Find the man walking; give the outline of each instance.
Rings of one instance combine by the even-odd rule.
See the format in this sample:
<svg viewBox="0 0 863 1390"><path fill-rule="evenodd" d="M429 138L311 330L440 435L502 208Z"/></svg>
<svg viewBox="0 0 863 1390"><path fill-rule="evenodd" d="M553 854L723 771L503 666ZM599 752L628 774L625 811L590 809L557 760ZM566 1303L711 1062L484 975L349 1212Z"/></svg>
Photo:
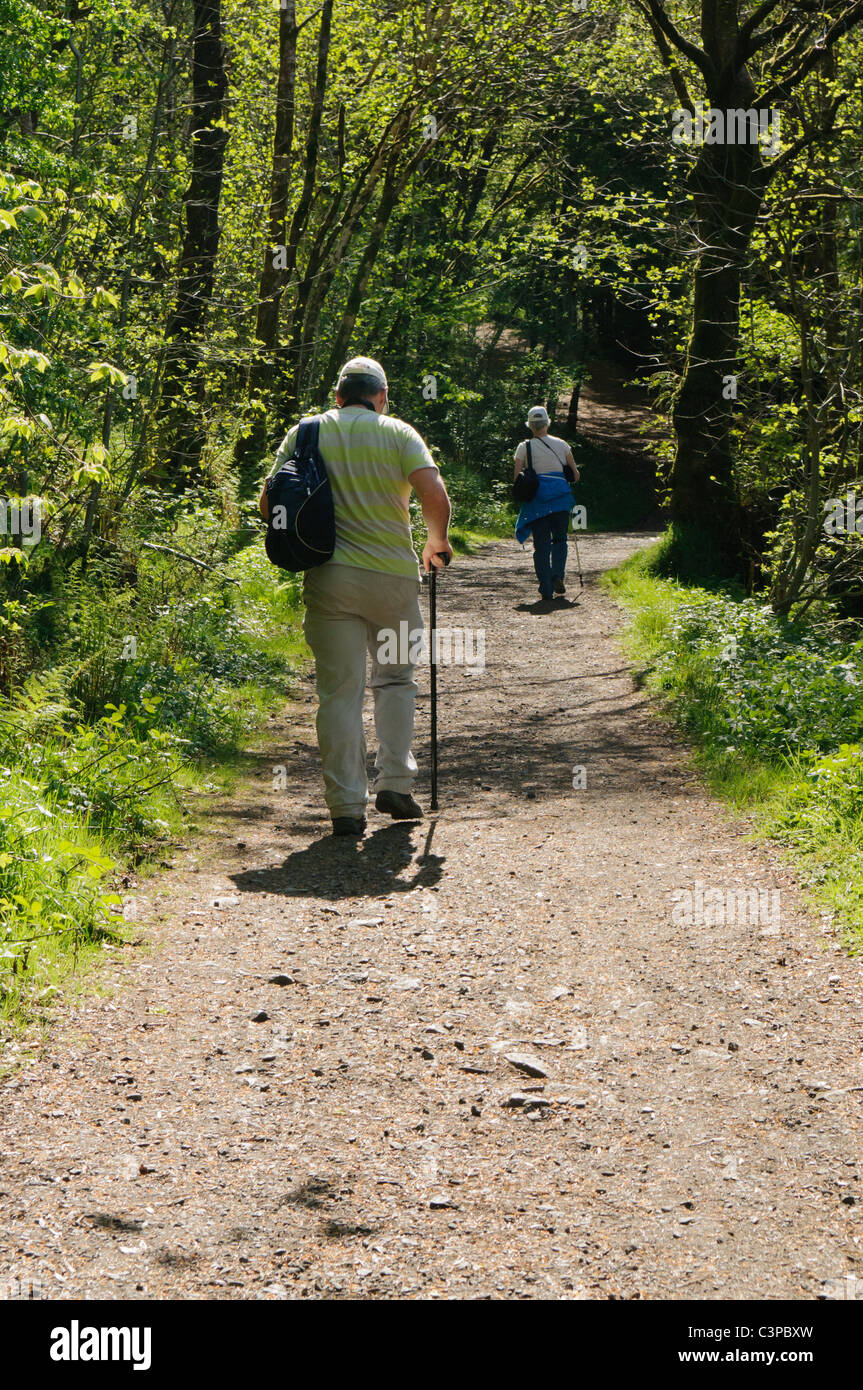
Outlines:
<svg viewBox="0 0 863 1390"><path fill-rule="evenodd" d="M565 570L567 555L567 534L569 519L574 503L569 484L578 481L580 476L570 447L564 440L549 434L550 418L544 406L536 406L529 409L526 423L533 437L530 443L530 455L533 468L539 476L539 488L534 499L521 507L516 527L516 539L523 544L529 534L533 536L534 564L542 601L546 604L565 595ZM527 465L527 441L521 441L514 454L515 478Z"/></svg>
<svg viewBox="0 0 863 1390"><path fill-rule="evenodd" d="M304 574L305 636L315 658L318 700L317 731L327 802L335 835L360 838L365 830L368 787L362 711L366 682L366 654L371 653L375 727L379 746L376 757L375 807L395 819L418 819L423 811L410 793L418 767L411 751L416 696L415 667L402 643L385 642L383 634L409 632L415 653L422 626L418 561L412 542L409 502L412 489L418 495L428 531L422 558L424 570L444 564L440 556L453 554L448 538L450 500L436 464L420 435L406 422L388 416L388 381L380 363L360 356L344 364L337 383L336 406L320 416L319 445L331 483L335 508L336 544L332 559ZM277 453L273 474L292 453L299 426L291 428ZM398 662L380 659L395 647Z"/></svg>

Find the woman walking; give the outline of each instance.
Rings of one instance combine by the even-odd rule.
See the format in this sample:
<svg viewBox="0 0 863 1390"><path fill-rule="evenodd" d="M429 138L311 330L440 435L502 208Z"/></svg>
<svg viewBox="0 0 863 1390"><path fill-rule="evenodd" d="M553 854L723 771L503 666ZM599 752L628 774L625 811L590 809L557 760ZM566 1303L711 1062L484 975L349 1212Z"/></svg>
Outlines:
<svg viewBox="0 0 863 1390"><path fill-rule="evenodd" d="M529 409L526 423L533 439L519 443L514 456L516 478L530 465L539 477L537 491L531 500L522 503L516 525L516 538L522 544L532 534L534 565L542 601L548 604L565 596L565 574L569 518L574 505L570 484L579 481L579 473L570 447L564 440L549 434L550 416L542 405Z"/></svg>

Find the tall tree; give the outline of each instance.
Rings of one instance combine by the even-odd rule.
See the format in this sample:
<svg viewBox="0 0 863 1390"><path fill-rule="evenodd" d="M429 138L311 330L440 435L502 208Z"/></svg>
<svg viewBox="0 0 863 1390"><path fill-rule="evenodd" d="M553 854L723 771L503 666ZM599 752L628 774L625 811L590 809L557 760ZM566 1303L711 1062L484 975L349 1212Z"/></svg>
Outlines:
<svg viewBox="0 0 863 1390"><path fill-rule="evenodd" d="M709 129L697 150L689 180L694 219L695 249L691 326L682 378L672 412L677 446L671 476L671 515L676 522L711 532L719 551L733 554L738 540L731 439L733 400L723 381L735 373L738 355L740 289L750 242L768 182L806 147L829 134L842 98L837 95L819 124L804 125L799 136L778 156L765 163L759 143L730 142ZM695 117L696 107L686 74L694 72L710 108L720 111L771 111L786 102L841 38L863 20L863 0L806 0L763 0L745 15L743 0L699 0L701 45L685 33L689 7L679 4L680 22L674 20L667 0L631 0L647 22L682 108Z"/></svg>
<svg viewBox="0 0 863 1390"><path fill-rule="evenodd" d="M296 75L298 26L295 0L283 0L280 12L279 39L279 65L277 86L268 225L268 243L265 250L259 285L255 337L265 350L258 360L258 370L252 373L252 389L260 384L263 365L274 351L277 341L280 302L287 275L287 265L284 256L286 248L286 225L296 100Z"/></svg>
<svg viewBox="0 0 863 1390"><path fill-rule="evenodd" d="M190 180L183 198L185 229L178 265L179 281L176 303L166 326L166 351L162 388L161 411L167 441L164 468L175 483L197 472L206 436L201 414L204 383L200 372L200 343L211 299L220 234L219 211L224 169L224 154L228 136L224 123L227 83L220 0L193 0L193 33L191 63L192 86Z"/></svg>

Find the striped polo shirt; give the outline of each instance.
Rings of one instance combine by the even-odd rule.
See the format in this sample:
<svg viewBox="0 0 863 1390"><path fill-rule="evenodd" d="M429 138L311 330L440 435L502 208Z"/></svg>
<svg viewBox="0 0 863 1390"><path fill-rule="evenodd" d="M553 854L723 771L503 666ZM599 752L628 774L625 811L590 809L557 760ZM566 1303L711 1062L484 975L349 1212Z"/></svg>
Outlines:
<svg viewBox="0 0 863 1390"><path fill-rule="evenodd" d="M331 408L320 416L319 445L331 483L335 507L336 543L331 562L398 575L417 577L419 562L412 543L409 508L411 489L408 475L420 468L437 468L423 439L408 422L355 405ZM271 477L292 454L299 425L290 429L276 455Z"/></svg>

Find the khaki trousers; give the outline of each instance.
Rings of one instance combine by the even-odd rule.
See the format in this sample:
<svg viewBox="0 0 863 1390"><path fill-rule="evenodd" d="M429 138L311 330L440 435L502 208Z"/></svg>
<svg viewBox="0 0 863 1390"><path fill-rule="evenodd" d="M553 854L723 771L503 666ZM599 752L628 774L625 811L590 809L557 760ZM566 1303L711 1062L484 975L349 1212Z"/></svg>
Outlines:
<svg viewBox="0 0 863 1390"><path fill-rule="evenodd" d="M420 580L329 562L305 573L303 592L305 606L304 633L315 658L319 706L316 725L324 778L326 803L331 816L362 817L369 799L362 711L366 682L366 656L370 654L375 726L378 742L375 789L410 792L418 767L411 752L417 687L412 664L383 664L378 658L381 630L400 633L400 624L406 621L411 632L420 632L424 626L419 602Z"/></svg>

